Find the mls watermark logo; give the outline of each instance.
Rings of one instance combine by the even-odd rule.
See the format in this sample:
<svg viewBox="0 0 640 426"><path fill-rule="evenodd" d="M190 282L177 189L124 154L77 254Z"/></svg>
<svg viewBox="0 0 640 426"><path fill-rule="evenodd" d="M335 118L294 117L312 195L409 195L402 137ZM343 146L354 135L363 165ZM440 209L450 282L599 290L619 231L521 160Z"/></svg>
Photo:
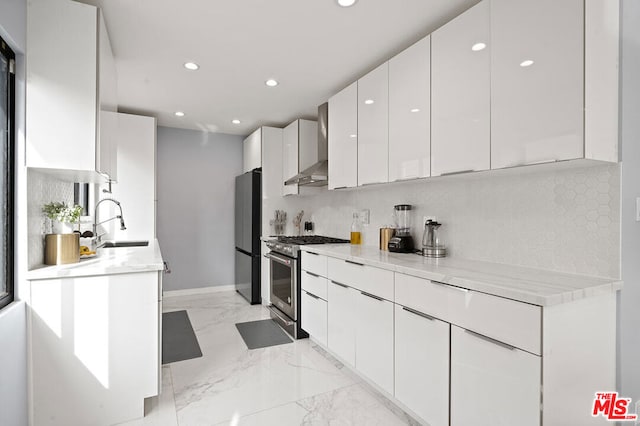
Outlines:
<svg viewBox="0 0 640 426"><path fill-rule="evenodd" d="M618 392L596 392L594 400L592 414L593 417L603 416L609 421L635 421L639 418L637 414L630 414L631 402L631 398L626 398L618 397Z"/></svg>

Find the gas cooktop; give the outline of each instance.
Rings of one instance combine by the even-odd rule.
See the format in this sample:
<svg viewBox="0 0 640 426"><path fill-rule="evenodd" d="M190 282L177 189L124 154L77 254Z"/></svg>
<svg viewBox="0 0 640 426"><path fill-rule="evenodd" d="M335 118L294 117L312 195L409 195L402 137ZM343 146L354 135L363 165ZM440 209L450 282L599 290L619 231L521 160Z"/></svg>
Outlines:
<svg viewBox="0 0 640 426"><path fill-rule="evenodd" d="M280 243L300 245L319 244L346 243L350 242L348 240L342 239L317 235L309 235L307 236L278 236L277 239Z"/></svg>
<svg viewBox="0 0 640 426"><path fill-rule="evenodd" d="M299 246L304 245L343 243L348 243L351 241L337 238L314 235L309 235L307 236L279 236L272 240L266 242L266 245L273 251L293 257L296 257L299 251Z"/></svg>

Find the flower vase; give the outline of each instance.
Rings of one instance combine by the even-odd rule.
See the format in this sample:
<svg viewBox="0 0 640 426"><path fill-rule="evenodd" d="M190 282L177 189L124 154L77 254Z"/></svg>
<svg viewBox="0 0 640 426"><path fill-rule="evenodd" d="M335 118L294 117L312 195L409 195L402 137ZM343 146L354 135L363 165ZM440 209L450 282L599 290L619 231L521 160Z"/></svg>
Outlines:
<svg viewBox="0 0 640 426"><path fill-rule="evenodd" d="M74 229L74 224L70 223L66 223L54 220L52 222L52 233L55 234L69 234L73 233Z"/></svg>

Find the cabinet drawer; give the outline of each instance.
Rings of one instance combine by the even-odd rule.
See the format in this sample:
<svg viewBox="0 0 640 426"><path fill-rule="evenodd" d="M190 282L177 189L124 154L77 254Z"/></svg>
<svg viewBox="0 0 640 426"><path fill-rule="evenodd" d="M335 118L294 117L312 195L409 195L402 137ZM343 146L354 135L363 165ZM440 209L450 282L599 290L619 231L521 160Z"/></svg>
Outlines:
<svg viewBox="0 0 640 426"><path fill-rule="evenodd" d="M536 354L541 355L541 307L503 298L402 274L396 273L395 280L396 284L395 291L396 303L406 306L451 323Z"/></svg>
<svg viewBox="0 0 640 426"><path fill-rule="evenodd" d="M327 279L321 276L315 274L311 272L303 270L301 278L301 288L306 291L327 301Z"/></svg>
<svg viewBox="0 0 640 426"><path fill-rule="evenodd" d="M301 320L301 327L312 337L319 343L326 347L327 343L327 302L309 293L302 291Z"/></svg>
<svg viewBox="0 0 640 426"><path fill-rule="evenodd" d="M386 299L390 301L394 301L394 279L393 272L386 270L339 259L328 258L328 275L329 279Z"/></svg>
<svg viewBox="0 0 640 426"><path fill-rule="evenodd" d="M311 272L324 277L327 277L327 256L319 255L315 253L303 251L302 254L302 262L301 267L303 270Z"/></svg>
<svg viewBox="0 0 640 426"><path fill-rule="evenodd" d="M508 348L486 339L483 335L474 334L457 327L451 327L451 375L450 388L451 426L490 426L503 425L540 426L541 358L521 350ZM563 422L555 424L576 424ZM496 401L501 401L497 408Z"/></svg>

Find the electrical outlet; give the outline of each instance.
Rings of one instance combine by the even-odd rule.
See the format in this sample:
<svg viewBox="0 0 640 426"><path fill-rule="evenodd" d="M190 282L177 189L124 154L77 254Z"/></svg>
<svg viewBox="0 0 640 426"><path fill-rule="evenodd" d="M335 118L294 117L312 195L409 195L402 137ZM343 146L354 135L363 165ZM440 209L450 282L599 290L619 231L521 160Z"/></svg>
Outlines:
<svg viewBox="0 0 640 426"><path fill-rule="evenodd" d="M422 226L423 224L423 227L425 223L429 220L436 221L436 217L434 216L423 216Z"/></svg>
<svg viewBox="0 0 640 426"><path fill-rule="evenodd" d="M368 209L364 209L359 212L359 217L363 225L369 225L370 223L370 210Z"/></svg>

